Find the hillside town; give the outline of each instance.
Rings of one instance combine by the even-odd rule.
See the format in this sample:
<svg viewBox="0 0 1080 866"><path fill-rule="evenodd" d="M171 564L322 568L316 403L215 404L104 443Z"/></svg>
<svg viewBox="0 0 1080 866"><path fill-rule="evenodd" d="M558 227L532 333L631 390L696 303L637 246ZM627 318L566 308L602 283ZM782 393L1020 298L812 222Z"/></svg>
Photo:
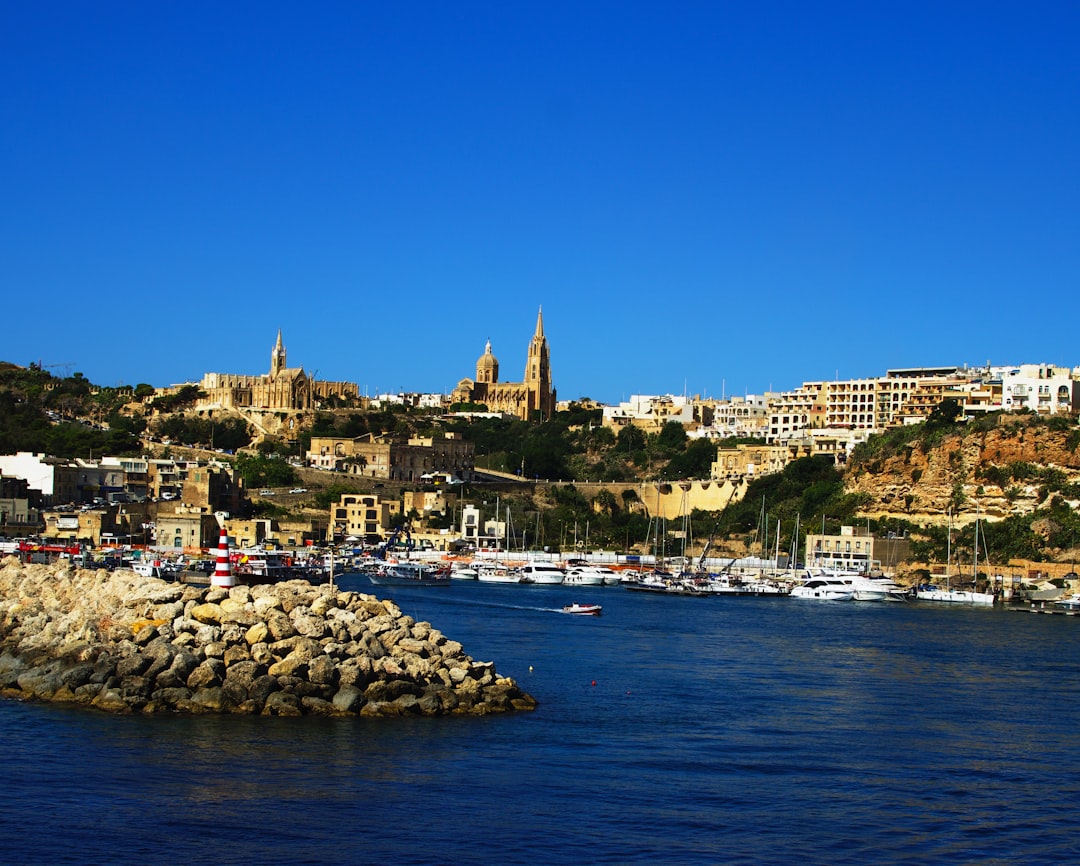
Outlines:
<svg viewBox="0 0 1080 866"><path fill-rule="evenodd" d="M414 437L389 431L347 435L310 434L307 450L291 452L287 461L304 481L294 487L248 489L227 448L193 449L145 432L142 456L101 455L72 458L31 451L0 455L0 532L5 550L40 559L98 554L111 561L183 557L191 563L208 557L224 528L237 550L280 549L307 555L337 547L347 553L395 540L405 521L416 550L499 549L507 545L507 518L491 507L501 490L563 482L531 475L525 466L510 472L478 467L475 444L456 432ZM675 424L689 440L714 442L717 452L707 476L665 486L650 477L606 487L632 499L649 519L675 520L695 509L717 513L744 493L748 481L781 472L801 457L825 457L843 468L855 448L873 435L922 423L948 403L962 421L1000 412L1073 419L1080 410L1080 369L1041 364L896 369L862 379L806 382L794 391L708 398L684 395L636 395L616 405L586 405L616 437L630 427L652 436ZM168 399L186 390L195 395L191 414L208 420L240 419L255 436L297 444L317 412L352 412L402 406L449 418L508 418L540 424L576 404L557 401L541 310L527 348L522 381L503 381L490 340L476 363L475 374L461 378L452 394L397 393L362 396L356 383L319 381L289 364L281 330L271 348L269 373L255 376L206 371L200 379L130 396L132 410L153 416ZM805 549L792 553L792 561L846 548L846 556L828 556L828 565L867 571L883 559L884 538L873 551L873 539L849 527L836 534L806 535ZM356 486L322 507L314 506L313 493L346 478ZM595 495L605 487L603 479L577 478L573 482ZM259 516L258 502L280 505L282 514Z"/></svg>

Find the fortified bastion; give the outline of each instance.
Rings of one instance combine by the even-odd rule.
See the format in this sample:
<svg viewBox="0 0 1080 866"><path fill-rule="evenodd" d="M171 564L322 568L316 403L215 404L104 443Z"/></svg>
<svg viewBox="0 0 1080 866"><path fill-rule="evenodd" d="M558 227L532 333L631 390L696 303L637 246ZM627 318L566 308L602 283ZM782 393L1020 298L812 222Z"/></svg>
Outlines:
<svg viewBox="0 0 1080 866"><path fill-rule="evenodd" d="M492 662L477 662L427 622L416 622L388 600L299 581L224 589L190 586L140 576L131 571L77 570L65 565L25 565L12 556L0 562L0 695L82 704L117 713L237 713L288 716L311 715L349 716L476 715L534 709L537 703L511 679L498 676Z"/></svg>

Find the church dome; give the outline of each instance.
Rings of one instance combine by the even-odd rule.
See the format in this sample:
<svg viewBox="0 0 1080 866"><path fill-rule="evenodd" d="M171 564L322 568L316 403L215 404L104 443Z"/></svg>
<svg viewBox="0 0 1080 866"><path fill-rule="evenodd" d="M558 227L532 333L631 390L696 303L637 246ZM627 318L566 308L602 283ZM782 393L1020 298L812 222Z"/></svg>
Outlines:
<svg viewBox="0 0 1080 866"><path fill-rule="evenodd" d="M477 362L477 382L493 383L498 381L498 361L492 353L490 340L488 339L484 353Z"/></svg>

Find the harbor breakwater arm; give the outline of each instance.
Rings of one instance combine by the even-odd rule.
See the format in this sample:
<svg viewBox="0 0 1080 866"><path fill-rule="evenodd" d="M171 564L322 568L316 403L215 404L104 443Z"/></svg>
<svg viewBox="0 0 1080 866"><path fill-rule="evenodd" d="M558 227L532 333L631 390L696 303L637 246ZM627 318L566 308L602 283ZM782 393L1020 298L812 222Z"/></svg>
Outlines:
<svg viewBox="0 0 1080 866"><path fill-rule="evenodd" d="M13 556L0 563L0 695L82 704L113 712L238 713L273 715L476 715L534 709L537 703L511 679L497 675L493 662L477 662L431 625L402 614L393 601L298 581L224 589L180 585L126 571L78 570L65 565L25 565Z"/></svg>

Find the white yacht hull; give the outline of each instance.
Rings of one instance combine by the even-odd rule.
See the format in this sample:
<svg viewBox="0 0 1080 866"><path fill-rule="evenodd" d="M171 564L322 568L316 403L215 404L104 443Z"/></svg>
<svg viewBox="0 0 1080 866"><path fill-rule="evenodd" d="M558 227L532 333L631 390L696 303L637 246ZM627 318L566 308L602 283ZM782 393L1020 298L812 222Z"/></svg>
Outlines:
<svg viewBox="0 0 1080 866"><path fill-rule="evenodd" d="M849 601L853 600L854 593L850 590L844 590L824 588L818 589L799 587L795 587L789 595L794 598L835 601Z"/></svg>
<svg viewBox="0 0 1080 866"><path fill-rule="evenodd" d="M946 603L952 603L978 605L993 605L995 598L993 594L959 590L938 589L920 590L915 594L918 600Z"/></svg>

